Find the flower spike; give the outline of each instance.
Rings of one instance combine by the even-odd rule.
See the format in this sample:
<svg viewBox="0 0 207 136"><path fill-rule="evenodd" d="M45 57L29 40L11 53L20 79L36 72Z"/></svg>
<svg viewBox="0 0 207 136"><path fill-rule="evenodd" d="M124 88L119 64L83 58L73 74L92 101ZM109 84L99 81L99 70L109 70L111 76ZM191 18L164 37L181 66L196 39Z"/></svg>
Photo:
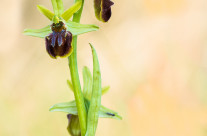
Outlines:
<svg viewBox="0 0 207 136"><path fill-rule="evenodd" d="M57 1L55 0L51 0L53 8L54 14L56 15L60 14L58 12L58 8Z"/></svg>

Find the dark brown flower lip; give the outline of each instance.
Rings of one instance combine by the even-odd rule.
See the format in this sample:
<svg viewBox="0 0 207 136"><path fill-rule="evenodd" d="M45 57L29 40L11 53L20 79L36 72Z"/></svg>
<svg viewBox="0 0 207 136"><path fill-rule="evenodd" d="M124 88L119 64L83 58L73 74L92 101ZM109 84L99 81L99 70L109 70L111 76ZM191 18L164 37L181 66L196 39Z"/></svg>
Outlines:
<svg viewBox="0 0 207 136"><path fill-rule="evenodd" d="M101 21L106 22L110 19L112 13L111 10L111 6L115 4L110 0L94 0L95 16L96 14L97 19Z"/></svg>
<svg viewBox="0 0 207 136"><path fill-rule="evenodd" d="M51 26L51 30L54 32L61 32L62 30L66 30L65 24L61 21L58 23L53 23Z"/></svg>
<svg viewBox="0 0 207 136"><path fill-rule="evenodd" d="M103 20L105 21L103 22L107 22L110 18L112 13L111 12L111 6L115 4L111 1L109 0L103 0L102 7L102 11L101 15Z"/></svg>
<svg viewBox="0 0 207 136"><path fill-rule="evenodd" d="M52 58L56 58L57 56L61 57L65 57L69 56L72 52L73 48L72 50L72 44L71 46L72 40L72 33L68 31L64 30L60 31L62 32L56 32L54 31L45 38L46 44L46 49L48 53Z"/></svg>
<svg viewBox="0 0 207 136"><path fill-rule="evenodd" d="M73 37L71 32L67 31L66 30L65 24L61 21L58 23L53 23L51 26L52 33L51 33L47 36L45 38L46 45L46 49L51 58L57 59L57 56L62 57L66 57L70 55L72 51L72 44L71 46L72 41L72 37Z"/></svg>

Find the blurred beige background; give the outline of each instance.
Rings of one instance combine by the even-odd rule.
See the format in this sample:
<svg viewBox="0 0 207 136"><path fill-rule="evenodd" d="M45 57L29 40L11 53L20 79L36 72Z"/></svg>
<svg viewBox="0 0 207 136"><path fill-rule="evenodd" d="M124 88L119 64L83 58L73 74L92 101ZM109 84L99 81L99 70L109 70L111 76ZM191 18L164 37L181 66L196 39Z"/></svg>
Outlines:
<svg viewBox="0 0 207 136"><path fill-rule="evenodd" d="M115 4L112 9L113 13L110 22L105 24L97 21L94 15L92 0L86 0L82 21L84 23L92 23L101 26L99 31L86 34L79 37L78 53L79 69L80 73L83 66L88 65L92 70L92 59L90 49L88 43L92 42L98 53L102 74L103 85L111 85L110 91L102 97L102 104L119 112L123 117L122 121L107 119L100 119L97 132L97 136L207 136L207 13L207 0L114 0ZM52 9L50 0L1 0L0 9L0 79L0 136L67 136L66 126L67 126L66 114L62 113L50 113L48 110L50 106L56 103L68 101L73 99L73 95L66 85L66 81L69 77L69 72L67 63L67 59L60 59L54 60L49 57L45 50L44 40L38 38L23 36L22 32L24 28L40 28L50 23L46 18L37 11L36 5L40 4ZM66 8L72 5L72 0L63 0Z"/></svg>

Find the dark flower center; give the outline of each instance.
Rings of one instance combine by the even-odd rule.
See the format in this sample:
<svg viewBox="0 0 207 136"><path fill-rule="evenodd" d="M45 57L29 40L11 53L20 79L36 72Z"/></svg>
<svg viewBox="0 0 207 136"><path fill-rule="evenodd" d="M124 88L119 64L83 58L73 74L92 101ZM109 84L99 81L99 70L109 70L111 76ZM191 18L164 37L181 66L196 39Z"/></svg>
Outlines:
<svg viewBox="0 0 207 136"><path fill-rule="evenodd" d="M61 32L62 30L66 30L65 24L61 21L60 22L55 24L54 22L51 26L51 30L54 32Z"/></svg>

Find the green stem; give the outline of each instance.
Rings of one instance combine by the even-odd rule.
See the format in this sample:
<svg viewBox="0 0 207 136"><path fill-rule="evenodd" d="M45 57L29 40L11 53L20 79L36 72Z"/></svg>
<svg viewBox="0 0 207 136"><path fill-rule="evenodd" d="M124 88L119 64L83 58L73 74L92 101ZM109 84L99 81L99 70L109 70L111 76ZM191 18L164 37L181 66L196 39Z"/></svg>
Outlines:
<svg viewBox="0 0 207 136"><path fill-rule="evenodd" d="M74 35L72 44L73 48L73 52L68 59L69 61L69 65L71 76L72 83L74 88L74 94L76 102L78 113L80 123L81 131L81 135L84 136L85 136L87 127L86 125L87 123L87 114L84 99L83 92L82 94L81 87L79 77L78 71L77 60L77 36L75 36ZM78 12L74 14L73 19L73 21L79 23L80 21L81 16L83 8L84 0L75 0L75 2L83 1L82 2L82 6Z"/></svg>

